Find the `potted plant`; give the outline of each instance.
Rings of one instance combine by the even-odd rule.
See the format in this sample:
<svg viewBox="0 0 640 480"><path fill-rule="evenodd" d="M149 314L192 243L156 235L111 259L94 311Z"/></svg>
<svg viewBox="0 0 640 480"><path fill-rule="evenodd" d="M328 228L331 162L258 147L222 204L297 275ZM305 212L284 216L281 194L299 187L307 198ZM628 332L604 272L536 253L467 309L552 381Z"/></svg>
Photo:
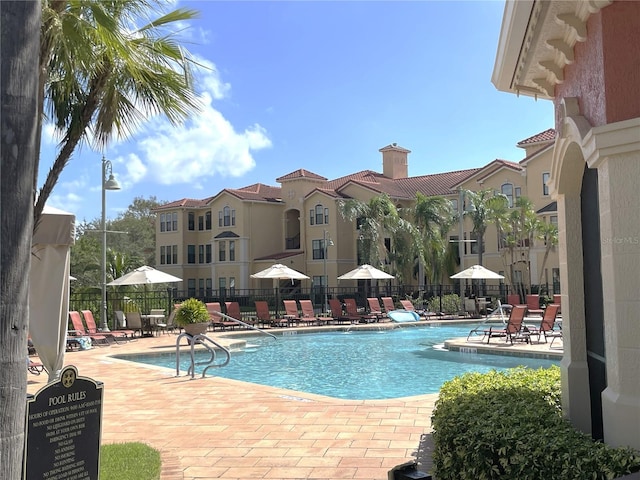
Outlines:
<svg viewBox="0 0 640 480"><path fill-rule="evenodd" d="M205 333L207 329L210 319L209 313L204 302L194 298L190 298L182 302L175 315L174 321L176 325L184 329L186 333L192 336Z"/></svg>

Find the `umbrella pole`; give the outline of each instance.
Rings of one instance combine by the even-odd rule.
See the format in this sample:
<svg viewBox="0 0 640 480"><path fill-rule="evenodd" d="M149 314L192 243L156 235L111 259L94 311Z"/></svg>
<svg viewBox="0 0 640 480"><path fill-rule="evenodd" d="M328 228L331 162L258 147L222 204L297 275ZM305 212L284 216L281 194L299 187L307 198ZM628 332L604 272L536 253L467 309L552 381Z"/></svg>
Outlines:
<svg viewBox="0 0 640 480"><path fill-rule="evenodd" d="M277 284L276 291L276 296L275 315L276 319L278 318L279 296L279 292L280 288L279 279L276 279Z"/></svg>

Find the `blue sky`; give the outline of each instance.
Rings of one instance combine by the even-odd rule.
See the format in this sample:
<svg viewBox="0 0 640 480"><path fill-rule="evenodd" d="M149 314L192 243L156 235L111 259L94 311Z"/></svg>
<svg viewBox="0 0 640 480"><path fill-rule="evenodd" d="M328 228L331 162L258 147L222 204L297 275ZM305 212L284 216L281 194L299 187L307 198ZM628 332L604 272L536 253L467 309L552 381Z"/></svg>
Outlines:
<svg viewBox="0 0 640 480"><path fill-rule="evenodd" d="M277 186L275 179L301 167L331 179L365 169L382 171L380 148L394 142L412 151L409 157L409 174L413 176L482 166L497 158L520 161L525 153L515 143L553 126L553 104L547 101L497 92L491 80L504 6L503 1L321 1L203 1L178 2L201 13L181 34L189 50L207 68L198 72L198 91L205 108L182 126L172 127L161 118L153 118L126 141L114 142L104 151L123 190L107 193L107 218L115 218L137 196L156 196L160 201L208 197L225 188L237 188L259 182ZM85 146L74 154L47 204L75 213L78 221L98 219L101 213L100 176L102 154ZM41 184L55 156L55 142L46 128L40 165Z"/></svg>

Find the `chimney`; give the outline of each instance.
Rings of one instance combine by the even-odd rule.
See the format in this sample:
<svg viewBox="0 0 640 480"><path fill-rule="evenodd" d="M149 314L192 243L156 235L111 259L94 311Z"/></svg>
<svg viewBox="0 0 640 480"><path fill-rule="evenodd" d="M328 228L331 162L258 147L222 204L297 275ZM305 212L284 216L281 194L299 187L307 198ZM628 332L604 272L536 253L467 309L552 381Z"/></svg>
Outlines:
<svg viewBox="0 0 640 480"><path fill-rule="evenodd" d="M383 175L389 178L395 179L406 178L408 177L408 155L411 151L399 146L395 143L382 148L378 151L382 152L383 160Z"/></svg>

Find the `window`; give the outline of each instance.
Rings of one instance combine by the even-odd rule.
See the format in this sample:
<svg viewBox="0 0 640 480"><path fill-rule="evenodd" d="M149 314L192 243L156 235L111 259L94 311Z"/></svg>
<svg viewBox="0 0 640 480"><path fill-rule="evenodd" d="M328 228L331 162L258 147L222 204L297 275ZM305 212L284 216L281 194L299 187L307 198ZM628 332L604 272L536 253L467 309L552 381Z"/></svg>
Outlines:
<svg viewBox="0 0 640 480"><path fill-rule="evenodd" d="M544 197L549 195L549 189L548 185L550 174L546 172L542 174L543 193Z"/></svg>
<svg viewBox="0 0 640 480"><path fill-rule="evenodd" d="M204 280L205 279L199 279L198 282L198 293L200 297L203 297L205 295Z"/></svg>
<svg viewBox="0 0 640 480"><path fill-rule="evenodd" d="M211 278L207 278L206 281L206 295L208 296L212 296L212 280Z"/></svg>
<svg viewBox="0 0 640 480"><path fill-rule="evenodd" d="M204 245L198 245L198 263L202 264L205 263L205 252Z"/></svg>
<svg viewBox="0 0 640 480"><path fill-rule="evenodd" d="M177 246L176 245L172 246L160 246L160 264L164 265L165 264L177 264Z"/></svg>
<svg viewBox="0 0 640 480"><path fill-rule="evenodd" d="M219 211L219 226L235 226L235 210L230 208L229 206L224 206L223 210Z"/></svg>
<svg viewBox="0 0 640 480"><path fill-rule="evenodd" d="M220 277L219 280L219 289L220 291L224 291L226 288L226 278L224 277Z"/></svg>
<svg viewBox="0 0 640 480"><path fill-rule="evenodd" d="M204 216L200 215L199 217L198 215L198 229L199 231L203 231L204 229Z"/></svg>
<svg viewBox="0 0 640 480"><path fill-rule="evenodd" d="M235 262L235 242L234 240L230 240L229 243L229 261L233 262L234 260Z"/></svg>
<svg viewBox="0 0 640 480"><path fill-rule="evenodd" d="M211 230L212 228L212 216L211 212L207 212L205 215L205 229L207 230Z"/></svg>
<svg viewBox="0 0 640 480"><path fill-rule="evenodd" d="M188 215L188 230L190 231L194 231L195 229L195 213L193 212L189 212Z"/></svg>
<svg viewBox="0 0 640 480"><path fill-rule="evenodd" d="M222 241L220 241L219 244L219 262L227 261L226 260L226 242Z"/></svg>
<svg viewBox="0 0 640 480"><path fill-rule="evenodd" d="M458 211L458 199L452 199L451 202L451 206L453 211L457 213Z"/></svg>
<svg viewBox="0 0 640 480"><path fill-rule="evenodd" d="M235 292L235 277L230 277L229 279L229 283L230 293L232 296Z"/></svg>
<svg viewBox="0 0 640 480"><path fill-rule="evenodd" d="M513 208L514 202L514 198L513 185L510 183L506 183L501 186L501 193L506 196L508 200L509 208Z"/></svg>
<svg viewBox="0 0 640 480"><path fill-rule="evenodd" d="M521 196L521 187L516 187L514 188L515 196L515 200L518 200Z"/></svg>
<svg viewBox="0 0 640 480"><path fill-rule="evenodd" d="M160 232L171 231L177 231L177 212L172 213L160 214Z"/></svg>
<svg viewBox="0 0 640 480"><path fill-rule="evenodd" d="M557 215L553 215L549 217L549 222L557 227L558 225L558 217Z"/></svg>
<svg viewBox="0 0 640 480"><path fill-rule="evenodd" d="M329 223L329 209L324 207L320 203L314 207L316 208L310 210L310 225L314 225L327 224Z"/></svg>
<svg viewBox="0 0 640 480"><path fill-rule="evenodd" d="M187 263L191 264L195 264L195 259L196 253L195 245L188 245L187 248Z"/></svg>
<svg viewBox="0 0 640 480"><path fill-rule="evenodd" d="M187 280L188 296L193 298L196 294L196 280L192 278Z"/></svg>
<svg viewBox="0 0 640 480"><path fill-rule="evenodd" d="M324 253L324 240L312 240L312 257L314 260L323 259L325 258Z"/></svg>
<svg viewBox="0 0 640 480"><path fill-rule="evenodd" d="M205 263L210 264L212 261L212 251L211 244L206 244L205 247Z"/></svg>

